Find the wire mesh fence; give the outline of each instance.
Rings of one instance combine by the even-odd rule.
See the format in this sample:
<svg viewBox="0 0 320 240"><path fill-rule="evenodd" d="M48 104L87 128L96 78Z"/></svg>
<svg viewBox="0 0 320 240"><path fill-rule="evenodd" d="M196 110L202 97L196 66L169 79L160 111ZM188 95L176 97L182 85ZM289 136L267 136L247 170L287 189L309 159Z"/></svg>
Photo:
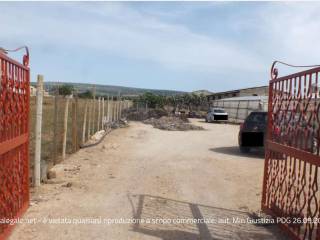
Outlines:
<svg viewBox="0 0 320 240"><path fill-rule="evenodd" d="M63 160L63 153L64 137L66 137L65 146L65 154L69 155L79 150L80 146L90 139L91 136L98 131L105 130L110 127L112 123L120 120L124 111L131 106L132 102L125 100L116 100L99 98L91 99L84 99L75 97L55 96L48 96L43 98L41 145L41 165L47 169ZM33 160L35 153L35 137L36 115L36 97L30 97L30 170L33 171Z"/></svg>

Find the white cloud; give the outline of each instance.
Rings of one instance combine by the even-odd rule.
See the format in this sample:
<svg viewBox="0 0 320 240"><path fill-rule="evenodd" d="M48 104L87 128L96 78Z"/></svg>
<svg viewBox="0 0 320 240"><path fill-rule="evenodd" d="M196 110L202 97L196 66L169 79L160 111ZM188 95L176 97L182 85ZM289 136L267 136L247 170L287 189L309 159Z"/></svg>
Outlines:
<svg viewBox="0 0 320 240"><path fill-rule="evenodd" d="M204 73L214 76L223 74L228 75L229 82L236 77L235 81L251 81L250 77L256 76L255 81L267 82L269 68L273 60L283 60L295 64L314 64L319 63L320 49L317 45L320 34L319 30L320 22L320 5L316 3L273 3L257 5L243 3L246 7L251 9L247 16L237 13L240 3L235 6L227 4L218 7L233 8L234 16L229 23L233 26L225 30L231 32L228 37L215 33L200 33L192 30L186 25L166 21L167 13L157 9L153 15L151 7L147 11L139 11L129 5L117 3L11 3L6 4L0 3L1 8L0 21L1 36L0 45L10 43L15 47L26 42L34 48L41 48L78 49L86 52L90 51L108 55L115 55L155 63L170 69L180 70L185 72ZM191 6L186 9L175 10L168 14L179 14L185 19L192 10ZM247 42L241 41L237 38L232 38L234 32L249 35ZM221 24L225 24L225 19L220 18Z"/></svg>
<svg viewBox="0 0 320 240"><path fill-rule="evenodd" d="M44 9L30 8L8 8L6 13L0 14L0 27L5 34L5 39L26 39L34 46L38 45L47 46L54 45L83 48L96 51L116 54L130 58L145 60L158 63L168 68L196 71L215 72L224 72L226 66L233 71L248 71L253 68L258 69L262 67L255 55L243 49L235 43L216 37L202 35L193 32L185 26L165 22L158 18L150 16L146 17L137 11L120 4L65 4L59 17L60 8L56 6ZM79 12L79 16L68 16L68 11Z"/></svg>
<svg viewBox="0 0 320 240"><path fill-rule="evenodd" d="M282 60L292 64L301 65L305 65L320 64L320 48L316 46L319 38L320 40L320 33L319 29L320 23L320 14L319 16L320 7L320 3L309 2L301 3L294 2L290 3L277 3L269 4L256 13L255 17L256 21L260 23L253 27L251 22L251 29L257 29L259 33L256 40L260 42L259 47L263 46L261 53L261 59L269 60L269 65L274 60ZM297 71L297 69L290 69L293 71Z"/></svg>

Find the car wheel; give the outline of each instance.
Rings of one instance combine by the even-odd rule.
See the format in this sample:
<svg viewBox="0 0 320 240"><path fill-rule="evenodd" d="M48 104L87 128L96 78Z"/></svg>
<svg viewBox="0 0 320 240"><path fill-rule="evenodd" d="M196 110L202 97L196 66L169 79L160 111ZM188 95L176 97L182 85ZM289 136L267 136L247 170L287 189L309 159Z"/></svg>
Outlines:
<svg viewBox="0 0 320 240"><path fill-rule="evenodd" d="M244 147L240 146L239 148L241 153L249 153L250 152L250 148L248 147Z"/></svg>

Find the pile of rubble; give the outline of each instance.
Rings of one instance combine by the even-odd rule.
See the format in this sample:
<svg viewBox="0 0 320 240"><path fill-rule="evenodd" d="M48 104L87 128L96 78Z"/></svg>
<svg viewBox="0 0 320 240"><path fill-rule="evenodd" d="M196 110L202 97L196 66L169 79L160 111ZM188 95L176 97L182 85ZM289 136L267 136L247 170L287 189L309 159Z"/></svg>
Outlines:
<svg viewBox="0 0 320 240"><path fill-rule="evenodd" d="M106 130L101 130L97 132L93 135L90 138L85 144L81 145L82 148L92 146L97 144L101 142L106 135L112 130L110 129L124 128L129 126L128 123L129 122L125 119L123 118L119 120L114 122L109 123L105 125Z"/></svg>
<svg viewBox="0 0 320 240"><path fill-rule="evenodd" d="M139 121L143 121L150 118L159 118L163 116L168 116L168 112L163 109L149 109L148 111L142 110L130 109L124 113L126 114L125 115L128 120Z"/></svg>
<svg viewBox="0 0 320 240"><path fill-rule="evenodd" d="M111 123L110 127L113 129L119 128L123 128L128 127L128 121L124 118L120 119L119 121L113 122Z"/></svg>
<svg viewBox="0 0 320 240"><path fill-rule="evenodd" d="M146 120L142 121L146 124L150 124L155 128L171 131L179 131L198 130L204 130L204 128L203 127L194 125L190 123L188 119L182 119L178 117L170 117L164 116L162 117L157 119L155 118L150 118Z"/></svg>

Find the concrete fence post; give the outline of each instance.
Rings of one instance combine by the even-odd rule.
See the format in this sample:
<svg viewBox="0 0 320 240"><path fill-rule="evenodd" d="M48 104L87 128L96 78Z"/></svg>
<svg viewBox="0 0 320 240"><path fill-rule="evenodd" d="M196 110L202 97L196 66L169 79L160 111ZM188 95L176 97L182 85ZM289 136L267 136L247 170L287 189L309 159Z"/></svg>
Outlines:
<svg viewBox="0 0 320 240"><path fill-rule="evenodd" d="M43 76L38 74L37 78L37 82L36 101L36 118L35 139L35 148L34 169L34 184L35 188L40 186L41 178L41 148L42 118L43 95Z"/></svg>
<svg viewBox="0 0 320 240"><path fill-rule="evenodd" d="M58 152L57 154L58 135L58 99L58 89L57 87L55 91L54 102L54 109L53 130L53 164L55 165L57 164Z"/></svg>
<svg viewBox="0 0 320 240"><path fill-rule="evenodd" d="M100 131L100 123L101 119L100 121L101 109L101 99L99 96L98 101L98 110L97 125L97 131Z"/></svg>
<svg viewBox="0 0 320 240"><path fill-rule="evenodd" d="M119 121L121 119L122 115L122 99L120 99L119 102Z"/></svg>
<svg viewBox="0 0 320 240"><path fill-rule="evenodd" d="M95 125L96 111L95 107L96 93L96 88L94 85L93 96L93 102L92 117L92 134L96 133L95 132Z"/></svg>
<svg viewBox="0 0 320 240"><path fill-rule="evenodd" d="M114 121L117 121L117 98L115 98L114 105Z"/></svg>
<svg viewBox="0 0 320 240"><path fill-rule="evenodd" d="M63 134L63 138L62 155L62 160L65 160L66 156L66 150L67 136L68 120L68 111L70 96L66 96L66 101L65 106L64 117Z"/></svg>
<svg viewBox="0 0 320 240"><path fill-rule="evenodd" d="M90 139L91 133L91 120L92 116L91 118L92 112L92 101L94 100L90 99L88 104L88 127L87 131L88 137L87 139Z"/></svg>
<svg viewBox="0 0 320 240"><path fill-rule="evenodd" d="M102 98L102 110L101 125L101 129L104 129L104 125L105 111L105 100L106 99Z"/></svg>
<svg viewBox="0 0 320 240"><path fill-rule="evenodd" d="M77 126L78 120L78 99L76 95L74 98L74 101L72 103L72 144L73 152L76 152L78 149L78 130Z"/></svg>
<svg viewBox="0 0 320 240"><path fill-rule="evenodd" d="M112 107L112 120L114 123L115 120L116 115L115 117L116 104L115 106L116 100L115 102L114 98L113 96Z"/></svg>
<svg viewBox="0 0 320 240"><path fill-rule="evenodd" d="M115 118L116 122L118 119L118 109L119 107L118 103L119 99L117 98L116 97L115 108Z"/></svg>
<svg viewBox="0 0 320 240"><path fill-rule="evenodd" d="M86 141L86 128L87 114L88 106L88 102L86 99L85 109L84 116L82 134L82 143L83 145Z"/></svg>
<svg viewBox="0 0 320 240"><path fill-rule="evenodd" d="M109 102L110 106L110 112L109 110L110 115L110 119L109 117L110 122L112 122L112 110L113 112L112 103L113 97L110 97L110 104Z"/></svg>
<svg viewBox="0 0 320 240"><path fill-rule="evenodd" d="M109 123L110 117L110 111L109 98L109 94L107 97L107 123Z"/></svg>

